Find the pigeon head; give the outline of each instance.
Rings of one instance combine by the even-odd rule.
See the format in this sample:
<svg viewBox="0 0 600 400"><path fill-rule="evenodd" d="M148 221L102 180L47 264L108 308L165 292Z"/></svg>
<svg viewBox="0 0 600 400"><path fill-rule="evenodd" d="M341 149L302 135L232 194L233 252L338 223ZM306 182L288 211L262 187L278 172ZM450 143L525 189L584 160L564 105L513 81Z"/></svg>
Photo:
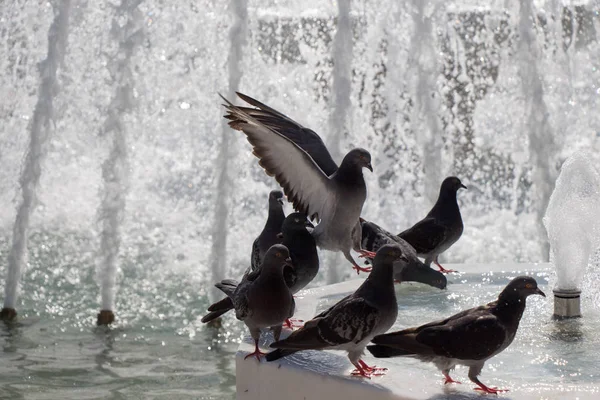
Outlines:
<svg viewBox="0 0 600 400"><path fill-rule="evenodd" d="M403 268L398 272L396 268L395 271L394 278L399 281L410 281L423 283L439 289L445 289L447 286L447 279L442 273L427 266L419 261L419 264L414 262L403 266Z"/></svg>
<svg viewBox="0 0 600 400"><path fill-rule="evenodd" d="M448 177L442 182L441 189L442 192L451 192L455 193L459 191L458 190L462 188L466 189L468 188L464 185L463 185L459 178L453 176L449 177Z"/></svg>
<svg viewBox="0 0 600 400"><path fill-rule="evenodd" d="M396 261L401 260L408 263L408 260L402 252L401 248L396 245L390 244L383 246L378 250L372 264L376 265L382 263L391 264Z"/></svg>
<svg viewBox="0 0 600 400"><path fill-rule="evenodd" d="M284 221L282 227L282 232L285 234L291 234L306 231L310 232L314 229L314 225L309 221L304 213L295 212L288 215Z"/></svg>
<svg viewBox="0 0 600 400"><path fill-rule="evenodd" d="M269 197L269 206L272 207L281 208L282 205L283 207L284 201L283 193L279 190L274 190L270 192Z"/></svg>
<svg viewBox="0 0 600 400"><path fill-rule="evenodd" d="M513 279L506 287L502 292L500 296L506 295L511 297L516 296L522 299L534 294L538 294L544 297L546 297L543 291L540 290L535 279L531 277L527 276L520 276Z"/></svg>
<svg viewBox="0 0 600 400"><path fill-rule="evenodd" d="M286 265L292 265L289 251L287 247L281 244L277 244L270 247L264 257L263 264L263 269L267 268L271 268L275 270L283 271L283 267Z"/></svg>
<svg viewBox="0 0 600 400"><path fill-rule="evenodd" d="M344 158L341 165L349 166L353 166L359 168L366 168L373 172L373 169L371 163L371 157L370 153L366 150L361 148L355 148L348 153Z"/></svg>

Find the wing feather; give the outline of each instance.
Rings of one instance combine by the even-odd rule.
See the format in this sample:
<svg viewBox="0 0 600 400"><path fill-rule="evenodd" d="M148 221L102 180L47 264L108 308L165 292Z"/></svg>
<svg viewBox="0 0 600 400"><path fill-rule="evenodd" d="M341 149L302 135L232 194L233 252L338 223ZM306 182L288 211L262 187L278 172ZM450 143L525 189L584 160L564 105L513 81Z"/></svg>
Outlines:
<svg viewBox="0 0 600 400"><path fill-rule="evenodd" d="M295 209L313 217L321 217L327 204L327 200L332 191L332 185L328 177L308 154L292 141L261 123L242 109L228 102L225 106L228 111L226 118L232 120L228 124L234 129L243 131L246 135L248 140L253 146L253 153L259 160L259 164L269 176L273 176L282 187L288 199L293 204Z"/></svg>
<svg viewBox="0 0 600 400"><path fill-rule="evenodd" d="M291 140L309 154L317 164L324 172L328 176L332 175L338 168L338 167L319 135L310 129L304 127L282 113L244 94L237 92L238 96L245 101L256 108L240 108L264 125Z"/></svg>

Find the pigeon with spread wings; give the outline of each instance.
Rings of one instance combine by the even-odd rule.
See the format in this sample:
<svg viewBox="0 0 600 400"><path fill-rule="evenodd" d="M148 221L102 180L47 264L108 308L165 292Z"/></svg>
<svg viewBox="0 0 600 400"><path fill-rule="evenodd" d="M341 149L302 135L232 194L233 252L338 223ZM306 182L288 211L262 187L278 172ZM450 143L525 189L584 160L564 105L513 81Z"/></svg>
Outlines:
<svg viewBox="0 0 600 400"><path fill-rule="evenodd" d="M282 187L289 201L293 203L294 209L320 221L313 232L318 246L323 249L342 252L347 260L351 262L355 270L369 272L371 268L364 268L358 265L351 255L352 248L363 256L374 257L374 253L361 249L361 228L359 219L367 193L362 168L372 170L370 153L361 147L351 150L344 158L339 168L331 176L327 174L308 153L286 136L278 132L287 127L302 129L301 125L269 107L253 108L235 106L223 97L227 111L226 117L232 129L243 131L253 148L253 154L259 158L259 165L264 168L267 174L274 177ZM238 93L241 98L248 101L249 97ZM263 104L253 100L252 104Z"/></svg>

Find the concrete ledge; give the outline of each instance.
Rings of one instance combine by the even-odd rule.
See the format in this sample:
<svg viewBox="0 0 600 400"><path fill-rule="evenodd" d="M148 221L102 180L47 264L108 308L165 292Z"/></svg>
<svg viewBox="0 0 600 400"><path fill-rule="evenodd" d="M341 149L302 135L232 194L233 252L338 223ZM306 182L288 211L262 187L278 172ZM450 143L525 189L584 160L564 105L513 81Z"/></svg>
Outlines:
<svg viewBox="0 0 600 400"><path fill-rule="evenodd" d="M472 390L473 384L466 379L462 385L443 385L441 373L432 365L406 358L398 359L375 359L368 354L365 358L366 363L389 368L388 374L370 380L348 375L353 368L343 351L303 351L273 362L262 361L258 363L255 358L244 360L244 356L253 351L253 343L248 335L242 343L236 356L236 374L237 398L243 400L267 399L302 400L343 399L379 400L396 399L481 399L487 396ZM497 399L563 399L573 395L580 399L597 399L600 393L593 388L574 385L573 387L557 384L555 388L541 387L532 382L509 383L510 392L500 396L490 395L486 397ZM297 310L295 318L309 321L326 302L331 303L356 289L363 280L359 278L337 284L301 291L297 298ZM490 265L460 264L450 265L446 267L458 270L461 274L451 274L452 280L458 282L476 273L480 276L508 272L523 273L549 271L550 264L502 264ZM263 335L261 347L265 352L274 338L270 335ZM503 387L502 375L495 374L492 380ZM283 338L291 332L284 331Z"/></svg>

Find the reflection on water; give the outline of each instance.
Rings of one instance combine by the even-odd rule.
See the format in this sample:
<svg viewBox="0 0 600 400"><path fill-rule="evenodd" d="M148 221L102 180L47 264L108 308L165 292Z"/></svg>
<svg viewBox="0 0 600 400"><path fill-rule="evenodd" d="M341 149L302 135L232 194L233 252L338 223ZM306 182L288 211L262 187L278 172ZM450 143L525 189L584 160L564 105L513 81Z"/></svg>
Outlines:
<svg viewBox="0 0 600 400"><path fill-rule="evenodd" d="M124 278L120 283L120 299L116 308L117 323L112 328L96 327L94 321L98 303L93 261L82 250L78 265L71 265L56 254L68 254L74 250L64 248L68 238L44 236L45 251L34 238L33 245L39 246L30 263L23 285L22 304L17 322L0 325L0 399L96 399L101 398L112 399L162 397L189 399L202 398L227 399L235 397L235 351L243 331L240 323L231 315L226 317L218 329L203 326L200 321L208 302L203 284L192 271L176 271L162 264L146 262L138 265L123 265ZM9 247L2 243L2 251Z"/></svg>

